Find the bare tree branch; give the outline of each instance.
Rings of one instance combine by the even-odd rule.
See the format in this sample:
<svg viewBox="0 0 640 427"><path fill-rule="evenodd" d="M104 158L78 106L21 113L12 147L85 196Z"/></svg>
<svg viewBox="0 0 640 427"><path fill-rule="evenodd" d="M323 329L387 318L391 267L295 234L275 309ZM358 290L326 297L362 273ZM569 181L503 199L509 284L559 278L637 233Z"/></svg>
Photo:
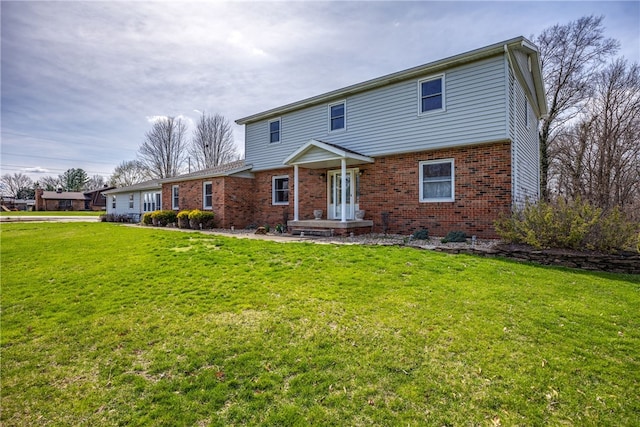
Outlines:
<svg viewBox="0 0 640 427"><path fill-rule="evenodd" d="M233 140L233 135L231 126L225 117L217 113L212 116L207 115L203 112L193 134L192 143L189 150L189 153L197 170L209 168L228 163L240 158Z"/></svg>
<svg viewBox="0 0 640 427"><path fill-rule="evenodd" d="M148 171L152 178L164 178L176 176L180 173L185 160L185 156L186 141L185 143L186 126L181 118L169 117L165 117L158 120L153 124L152 128L145 136L145 140L139 149L138 155L140 161Z"/></svg>
<svg viewBox="0 0 640 427"><path fill-rule="evenodd" d="M550 147L559 133L561 128L577 116L583 109L592 92L594 77L609 57L619 50L619 41L604 37L603 17L587 16L563 25L556 25L545 30L534 39L540 50L544 80L547 92L549 108L548 115L543 121L540 133L541 167L541 187L543 198L547 199L549 195L548 180L548 172L550 161L548 153Z"/></svg>

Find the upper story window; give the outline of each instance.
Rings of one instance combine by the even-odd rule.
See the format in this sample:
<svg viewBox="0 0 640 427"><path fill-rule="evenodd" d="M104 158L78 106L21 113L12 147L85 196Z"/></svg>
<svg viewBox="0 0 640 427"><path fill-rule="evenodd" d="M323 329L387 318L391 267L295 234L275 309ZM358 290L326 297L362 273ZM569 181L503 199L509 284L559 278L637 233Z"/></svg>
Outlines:
<svg viewBox="0 0 640 427"><path fill-rule="evenodd" d="M341 101L341 102L329 105L329 130L332 131L344 130L346 127L346 101Z"/></svg>
<svg viewBox="0 0 640 427"><path fill-rule="evenodd" d="M420 105L419 112L422 114L437 111L441 111L445 109L444 90L444 75L440 75L424 79L419 81L418 88L419 86Z"/></svg>
<svg viewBox="0 0 640 427"><path fill-rule="evenodd" d="M272 205L288 205L289 187L289 177L285 175L286 176L274 176L272 179Z"/></svg>
<svg viewBox="0 0 640 427"><path fill-rule="evenodd" d="M213 203L213 199L212 182L204 182L203 185L203 208L206 209L212 209Z"/></svg>
<svg viewBox="0 0 640 427"><path fill-rule="evenodd" d="M179 185L176 185L172 186L172 209L176 210L179 209Z"/></svg>
<svg viewBox="0 0 640 427"><path fill-rule="evenodd" d="M444 159L446 160L423 161L419 163L419 174L420 202L450 202L455 200L454 187L455 187L454 172L454 159Z"/></svg>
<svg viewBox="0 0 640 427"><path fill-rule="evenodd" d="M280 119L274 119L276 120L269 121L269 138L270 143L276 143L280 142L281 138L281 123Z"/></svg>

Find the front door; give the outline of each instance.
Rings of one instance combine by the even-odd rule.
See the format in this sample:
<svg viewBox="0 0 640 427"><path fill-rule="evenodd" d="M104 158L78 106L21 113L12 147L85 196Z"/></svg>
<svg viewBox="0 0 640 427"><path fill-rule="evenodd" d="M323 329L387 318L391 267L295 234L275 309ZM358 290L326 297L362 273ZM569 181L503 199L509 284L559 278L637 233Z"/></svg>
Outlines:
<svg viewBox="0 0 640 427"><path fill-rule="evenodd" d="M341 170L328 171L328 219L340 220L342 211L342 175ZM355 211L357 207L355 203L356 197L356 173L356 169L347 169L346 174L346 220L353 220L355 217Z"/></svg>

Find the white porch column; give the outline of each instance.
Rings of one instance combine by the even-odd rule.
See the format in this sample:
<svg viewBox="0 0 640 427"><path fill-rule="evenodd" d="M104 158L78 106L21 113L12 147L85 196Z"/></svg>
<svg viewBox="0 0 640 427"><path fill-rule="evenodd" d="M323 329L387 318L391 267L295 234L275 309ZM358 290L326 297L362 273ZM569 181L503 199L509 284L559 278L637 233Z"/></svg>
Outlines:
<svg viewBox="0 0 640 427"><path fill-rule="evenodd" d="M297 164L295 164L294 167L294 221L298 221L299 219L299 204L298 197L299 193L298 188L299 172L299 168Z"/></svg>
<svg viewBox="0 0 640 427"><path fill-rule="evenodd" d="M341 222L347 222L347 205L346 201L347 197L347 183L346 172L347 174L346 167L346 158L342 158L341 161Z"/></svg>

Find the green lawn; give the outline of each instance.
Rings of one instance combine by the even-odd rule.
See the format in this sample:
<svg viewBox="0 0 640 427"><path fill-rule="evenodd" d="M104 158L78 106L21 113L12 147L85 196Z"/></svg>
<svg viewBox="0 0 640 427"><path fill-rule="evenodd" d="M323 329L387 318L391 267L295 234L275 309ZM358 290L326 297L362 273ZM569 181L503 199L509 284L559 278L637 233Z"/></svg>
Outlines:
<svg viewBox="0 0 640 427"><path fill-rule="evenodd" d="M0 216L4 217L27 216L97 216L103 215L107 212L103 211L13 211L9 212L5 211L0 211Z"/></svg>
<svg viewBox="0 0 640 427"><path fill-rule="evenodd" d="M102 223L2 224L1 229L2 296L1 425L188 425L300 425L363 426L524 425L633 426L640 422L640 277L576 271L396 247L370 247L267 242Z"/></svg>

